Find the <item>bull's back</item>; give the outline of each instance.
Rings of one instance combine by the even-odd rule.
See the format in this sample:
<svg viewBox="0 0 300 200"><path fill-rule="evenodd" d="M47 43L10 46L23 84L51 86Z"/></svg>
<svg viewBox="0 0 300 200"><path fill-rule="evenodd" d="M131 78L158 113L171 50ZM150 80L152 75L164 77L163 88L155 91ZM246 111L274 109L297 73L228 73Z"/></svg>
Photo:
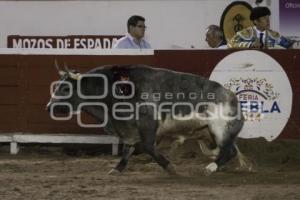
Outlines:
<svg viewBox="0 0 300 200"><path fill-rule="evenodd" d="M196 95L199 102L199 99L206 100L216 103L227 101L235 98L230 91L226 89L220 84L214 81L209 80L201 76L194 74L173 71L167 69L155 68L148 66L139 66L132 68L132 74L131 72L132 80L139 89L144 92L161 93L174 93L172 94L184 93L191 96L191 101Z"/></svg>

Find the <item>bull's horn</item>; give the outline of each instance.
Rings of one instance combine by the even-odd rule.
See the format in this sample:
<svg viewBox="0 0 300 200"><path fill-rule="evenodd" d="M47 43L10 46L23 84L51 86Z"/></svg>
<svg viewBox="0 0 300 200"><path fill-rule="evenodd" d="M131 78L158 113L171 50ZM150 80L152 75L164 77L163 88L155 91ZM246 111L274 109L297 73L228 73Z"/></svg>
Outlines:
<svg viewBox="0 0 300 200"><path fill-rule="evenodd" d="M71 71L69 70L67 65L64 61L64 67L67 72Z"/></svg>
<svg viewBox="0 0 300 200"><path fill-rule="evenodd" d="M63 76L67 73L65 71L61 70L60 69L56 59L55 58L54 65L58 72L60 76Z"/></svg>
<svg viewBox="0 0 300 200"><path fill-rule="evenodd" d="M63 76L67 73L61 70L60 69L56 59L55 58L54 65L58 72L60 76Z"/></svg>
<svg viewBox="0 0 300 200"><path fill-rule="evenodd" d="M56 59L55 58L54 65L58 71L59 73L60 70Z"/></svg>
<svg viewBox="0 0 300 200"><path fill-rule="evenodd" d="M82 74L78 73L68 72L69 77L76 80L80 80L79 79L81 75Z"/></svg>

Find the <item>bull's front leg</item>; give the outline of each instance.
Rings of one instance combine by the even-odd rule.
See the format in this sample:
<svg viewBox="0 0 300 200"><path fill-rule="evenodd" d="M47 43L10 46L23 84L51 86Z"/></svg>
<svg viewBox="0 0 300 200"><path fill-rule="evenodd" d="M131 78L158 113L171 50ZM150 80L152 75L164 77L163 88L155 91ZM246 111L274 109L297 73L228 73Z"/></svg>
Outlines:
<svg viewBox="0 0 300 200"><path fill-rule="evenodd" d="M209 175L214 172L217 171L218 168L222 166L226 163L232 158L236 156L237 152L237 151L231 141L220 147L219 146L220 150L219 154L214 162L210 163L205 169L205 174L208 175Z"/></svg>
<svg viewBox="0 0 300 200"><path fill-rule="evenodd" d="M122 173L126 167L128 162L129 157L132 155L135 149L135 147L131 145L125 144L124 144L122 153L122 157L118 164L117 165L114 169L110 170L108 174L110 175L114 175Z"/></svg>

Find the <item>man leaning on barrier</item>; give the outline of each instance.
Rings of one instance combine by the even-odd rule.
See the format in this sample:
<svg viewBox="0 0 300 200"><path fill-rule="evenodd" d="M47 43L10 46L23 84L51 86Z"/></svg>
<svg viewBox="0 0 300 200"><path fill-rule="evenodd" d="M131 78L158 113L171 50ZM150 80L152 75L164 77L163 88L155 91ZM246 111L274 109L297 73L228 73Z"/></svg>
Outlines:
<svg viewBox="0 0 300 200"><path fill-rule="evenodd" d="M115 49L147 49L151 48L150 44L144 39L145 31L147 27L145 25L145 18L141 16L135 15L133 15L128 19L127 24L127 29L128 33L123 37L119 39L113 47Z"/></svg>
<svg viewBox="0 0 300 200"><path fill-rule="evenodd" d="M229 42L228 45L229 48L250 48L263 49L272 48L278 45L284 48L292 48L295 41L292 41L279 34L279 33L270 29L270 20L269 16L271 15L271 11L266 7L256 7L252 9L250 16L251 22L253 20L254 26L249 27L238 32L234 36Z"/></svg>

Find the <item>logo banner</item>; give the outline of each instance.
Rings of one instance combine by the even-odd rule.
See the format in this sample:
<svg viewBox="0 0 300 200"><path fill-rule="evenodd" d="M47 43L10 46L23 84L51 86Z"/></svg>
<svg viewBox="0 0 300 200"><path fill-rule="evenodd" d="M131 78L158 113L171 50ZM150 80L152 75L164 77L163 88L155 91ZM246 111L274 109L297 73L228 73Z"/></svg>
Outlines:
<svg viewBox="0 0 300 200"><path fill-rule="evenodd" d="M54 48L63 49L111 49L115 42L122 36L120 35L81 35L59 36L27 36L13 35L9 35L7 39L7 47L10 48L46 48L50 49Z"/></svg>
<svg viewBox="0 0 300 200"><path fill-rule="evenodd" d="M238 137L245 138L255 138L264 137L266 140L271 141L277 138L281 133L289 119L291 112L293 95L291 85L286 73L280 64L270 56L262 52L254 50L246 50L233 53L227 56L217 64L210 77L211 80L214 80L220 83L226 88L235 93L239 101L241 110L245 119L245 123L244 127Z"/></svg>

